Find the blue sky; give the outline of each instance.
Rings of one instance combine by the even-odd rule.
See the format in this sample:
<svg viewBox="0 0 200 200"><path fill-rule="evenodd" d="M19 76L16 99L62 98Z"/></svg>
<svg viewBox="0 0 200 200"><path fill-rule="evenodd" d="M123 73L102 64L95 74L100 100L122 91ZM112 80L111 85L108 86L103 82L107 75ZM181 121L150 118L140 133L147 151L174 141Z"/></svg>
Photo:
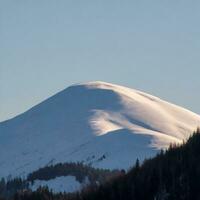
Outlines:
<svg viewBox="0 0 200 200"><path fill-rule="evenodd" d="M127 1L109 0L86 0L82 1L66 0L17 0L1 0L0 5L0 56L0 121L10 118L22 112L59 91L74 83L95 80L111 82L142 90L172 102L190 109L195 112L200 113L200 94L199 90L200 82L200 1L171 0L167 1L158 0L146 1L133 0Z"/></svg>

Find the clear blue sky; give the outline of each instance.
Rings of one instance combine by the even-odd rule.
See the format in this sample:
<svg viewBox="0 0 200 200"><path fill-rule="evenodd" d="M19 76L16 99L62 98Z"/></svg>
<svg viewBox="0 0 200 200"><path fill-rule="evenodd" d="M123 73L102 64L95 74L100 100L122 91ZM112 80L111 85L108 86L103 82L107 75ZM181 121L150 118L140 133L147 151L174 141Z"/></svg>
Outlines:
<svg viewBox="0 0 200 200"><path fill-rule="evenodd" d="M123 85L142 90L160 97L172 102L190 109L200 114L200 1L196 0L154 0L150 1L136 0L125 1L111 0L40 0L0 0L0 121L13 117L73 83L94 80L100 80Z"/></svg>

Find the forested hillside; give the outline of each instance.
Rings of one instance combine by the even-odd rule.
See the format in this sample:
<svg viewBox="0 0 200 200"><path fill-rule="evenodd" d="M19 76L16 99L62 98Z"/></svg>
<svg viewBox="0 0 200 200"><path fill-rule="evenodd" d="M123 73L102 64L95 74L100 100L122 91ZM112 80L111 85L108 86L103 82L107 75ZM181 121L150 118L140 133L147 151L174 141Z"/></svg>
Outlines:
<svg viewBox="0 0 200 200"><path fill-rule="evenodd" d="M118 176L124 172L120 170L115 170L99 169L91 167L92 166L85 165L82 163L76 163L70 162L72 163L61 163L44 167L29 174L26 179L22 179L21 177L14 178L8 177L7 179L3 178L0 181L0 198L5 198L12 199L16 193L31 192L32 189L35 182L36 181L45 181L54 180L59 177L66 177L71 176L75 177L76 181L85 187L89 185L97 185L103 184L108 181L112 179L114 177ZM87 183L83 184L86 179Z"/></svg>
<svg viewBox="0 0 200 200"><path fill-rule="evenodd" d="M63 199L70 200L115 200L119 199L122 200L126 199L127 200L131 199L138 200L187 200L189 199L196 200L200 199L200 189L199 191L200 180L200 130L198 130L189 138L187 142L182 145L178 145L172 144L166 152L161 151L156 157L145 161L140 165L138 160L133 168L126 174L122 174L113 180L111 180L104 184L100 185L96 184L79 193L71 194L60 194L54 195L46 188L40 189L36 192L22 192L15 195L14 200L29 200L42 199L46 200L53 199L59 200Z"/></svg>

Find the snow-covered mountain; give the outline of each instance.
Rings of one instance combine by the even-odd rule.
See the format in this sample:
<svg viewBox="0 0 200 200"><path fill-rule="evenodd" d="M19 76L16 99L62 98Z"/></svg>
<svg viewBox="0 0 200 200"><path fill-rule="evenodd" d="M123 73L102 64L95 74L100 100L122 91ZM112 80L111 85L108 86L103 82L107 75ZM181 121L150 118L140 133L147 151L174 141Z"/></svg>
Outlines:
<svg viewBox="0 0 200 200"><path fill-rule="evenodd" d="M53 163L73 161L82 161L95 167L110 168L129 168L135 162L136 158L144 159L155 154L159 149L168 147L170 143L180 143L188 137L200 124L200 116L185 109L169 103L158 98L142 92L128 88L104 82L90 82L88 83L74 85L62 91L22 114L10 120L0 123L0 177L10 175L14 176L18 175L22 176L39 168Z"/></svg>

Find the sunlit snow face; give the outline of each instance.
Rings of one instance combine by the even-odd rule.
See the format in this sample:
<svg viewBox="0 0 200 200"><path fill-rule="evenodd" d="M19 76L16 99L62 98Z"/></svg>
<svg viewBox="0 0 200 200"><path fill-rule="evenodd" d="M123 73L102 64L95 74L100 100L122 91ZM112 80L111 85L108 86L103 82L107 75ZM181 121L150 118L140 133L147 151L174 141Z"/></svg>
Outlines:
<svg viewBox="0 0 200 200"><path fill-rule="evenodd" d="M181 143L185 139L187 139L189 132L193 132L195 125L199 123L194 120L197 116L177 106L168 103L158 98L151 95L146 94L142 92L123 87L105 83L101 82L96 82L87 84L88 89L98 88L97 87L104 90L113 91L119 96L120 106L118 110L110 108L106 110L92 110L92 116L90 119L90 124L96 135L99 136L118 130L124 129L128 130L134 134L141 134L153 136L150 145L159 149L168 147L170 143ZM186 117L190 113L191 118ZM188 126L188 121L192 121L190 122Z"/></svg>
<svg viewBox="0 0 200 200"><path fill-rule="evenodd" d="M103 135L109 132L111 132L117 130L123 129L123 126L119 125L121 124L116 122L120 122L119 117L113 113L111 115L111 113L100 110L93 110L94 115L93 116L90 121L91 126L95 132L96 135L98 136ZM113 116L114 118L111 117Z"/></svg>
<svg viewBox="0 0 200 200"><path fill-rule="evenodd" d="M115 131L124 129L128 130L134 134L139 134L148 135L152 136L152 139L149 145L149 146L154 147L159 149L163 148L167 148L171 142L181 143L183 141L179 139L168 135L163 134L158 131L154 131L135 124L130 122L129 120L122 115L118 113L101 111L99 110L94 110L94 116L91 118L90 123L92 128L97 136L101 136Z"/></svg>

